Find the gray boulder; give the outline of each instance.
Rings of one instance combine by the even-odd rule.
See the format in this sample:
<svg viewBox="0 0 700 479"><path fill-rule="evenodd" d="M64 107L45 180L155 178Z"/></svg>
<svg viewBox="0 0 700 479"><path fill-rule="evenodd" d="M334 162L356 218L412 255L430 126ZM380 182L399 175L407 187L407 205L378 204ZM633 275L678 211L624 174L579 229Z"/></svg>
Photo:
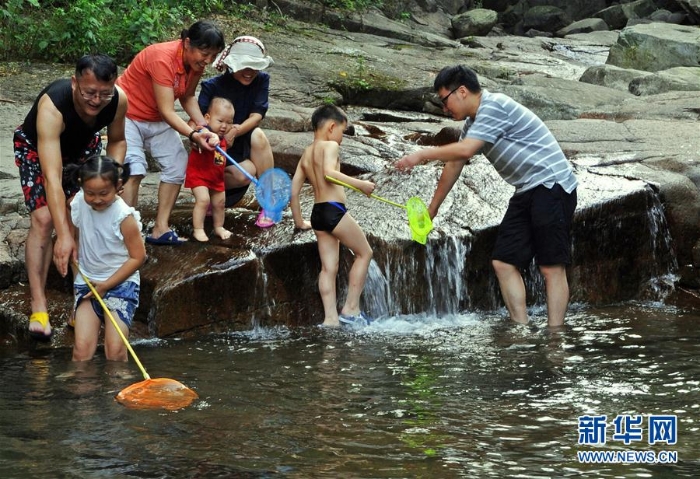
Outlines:
<svg viewBox="0 0 700 479"><path fill-rule="evenodd" d="M606 7L608 2L605 0L530 0L531 5L551 5L563 9L572 20L579 20L587 18Z"/></svg>
<svg viewBox="0 0 700 479"><path fill-rule="evenodd" d="M627 3L622 3L608 7L598 12L593 16L603 19L611 29L621 29L625 27L631 19L644 18L654 13L658 8L652 0L638 0Z"/></svg>
<svg viewBox="0 0 700 479"><path fill-rule="evenodd" d="M523 18L522 25L524 31L532 30L536 30L544 32L553 33L563 28L572 21L566 12L560 8L551 6L537 6L527 10Z"/></svg>
<svg viewBox="0 0 700 479"><path fill-rule="evenodd" d="M471 36L484 36L488 34L496 24L498 20L497 12L491 10L478 8L456 16L452 18L452 26L455 38L461 38Z"/></svg>
<svg viewBox="0 0 700 479"><path fill-rule="evenodd" d="M519 0L482 0L481 4L482 8L490 9L499 12L503 12L513 5L519 2Z"/></svg>
<svg viewBox="0 0 700 479"><path fill-rule="evenodd" d="M449 14L454 15L458 14L464 11L467 7L469 2L465 0L434 0L435 5ZM430 0L416 0L416 3L422 8L426 8L422 5L430 3Z"/></svg>
<svg viewBox="0 0 700 479"><path fill-rule="evenodd" d="M687 18L686 14L678 12L671 12L668 10L663 9L659 9L651 14L651 15L647 18L653 22L659 22L681 24Z"/></svg>
<svg viewBox="0 0 700 479"><path fill-rule="evenodd" d="M629 91L636 95L651 95L673 91L700 91L700 67L676 67L640 77L632 80L629 85Z"/></svg>
<svg viewBox="0 0 700 479"><path fill-rule="evenodd" d="M620 33L617 43L612 46L606 63L622 67L654 72L678 66L686 66L693 67L700 66L700 31L697 27L660 23L652 23L648 24L641 24L626 28Z"/></svg>
<svg viewBox="0 0 700 479"><path fill-rule="evenodd" d="M580 117L582 113L588 110L593 110L607 104L619 104L632 95L604 87L583 83L577 81L554 78L534 74L525 76L502 88L502 92L512 97L532 110L545 121L552 120L572 120Z"/></svg>
<svg viewBox="0 0 700 479"><path fill-rule="evenodd" d="M604 0L521 0L520 3L528 9L536 7L555 7L565 12L568 18L574 20L578 20L586 18L605 8L607 2Z"/></svg>
<svg viewBox="0 0 700 479"><path fill-rule="evenodd" d="M687 12L689 16L693 21L694 25L700 23L700 0L676 0L679 5Z"/></svg>
<svg viewBox="0 0 700 479"><path fill-rule="evenodd" d="M590 67L584 72L579 81L627 92L632 81L650 75L654 73L638 70L620 68L613 65L595 65Z"/></svg>
<svg viewBox="0 0 700 479"><path fill-rule="evenodd" d="M560 37L564 37L571 34L588 33L595 31L607 31L609 28L605 21L599 18L589 18L577 21L557 31L556 35Z"/></svg>

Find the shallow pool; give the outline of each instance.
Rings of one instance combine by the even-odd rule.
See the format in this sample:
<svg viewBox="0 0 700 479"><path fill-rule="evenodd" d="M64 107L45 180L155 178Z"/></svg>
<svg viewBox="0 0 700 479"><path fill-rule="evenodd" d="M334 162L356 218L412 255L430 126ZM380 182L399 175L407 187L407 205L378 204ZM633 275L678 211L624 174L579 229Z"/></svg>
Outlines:
<svg viewBox="0 0 700 479"><path fill-rule="evenodd" d="M700 423L700 315L662 306L628 304L606 309L575 308L568 317L568 331L551 335L546 329L515 326L492 314L465 314L438 318L422 316L383 319L359 332L329 331L318 328L259 330L197 340L141 341L133 345L150 376L175 378L198 392L200 398L193 406L176 412L132 410L113 401L117 391L144 378L134 363L109 365L100 357L79 367L70 362L70 350L19 351L5 346L0 351L2 391L0 397L0 477L140 477L145 478L312 477L439 478L462 477L696 477L700 476ZM676 416L676 441L649 443L649 416ZM605 445L579 444L583 429L579 417L599 418L606 415ZM620 452L641 459L641 463L582 463L576 453L589 450ZM615 419L642 415L642 438L625 442L615 438ZM649 451L673 461L669 464L648 464Z"/></svg>

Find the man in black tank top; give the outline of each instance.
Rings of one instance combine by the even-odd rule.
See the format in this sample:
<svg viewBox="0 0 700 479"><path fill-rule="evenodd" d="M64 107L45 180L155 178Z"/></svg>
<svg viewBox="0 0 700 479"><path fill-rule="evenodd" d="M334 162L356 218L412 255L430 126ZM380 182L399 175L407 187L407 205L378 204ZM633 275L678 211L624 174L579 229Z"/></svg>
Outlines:
<svg viewBox="0 0 700 479"><path fill-rule="evenodd" d="M52 231L56 230L56 241L53 247L53 260L61 276L67 275L69 262L78 255L66 202L78 191L77 187L64 179L63 168L66 164L83 162L91 155L100 154L102 149L100 131L107 126L107 154L122 164L127 150L124 131L127 97L115 84L117 76L117 65L109 56L97 54L84 56L77 62L75 73L71 79L62 79L49 84L38 96L23 123L16 130L14 136L15 161L19 169L25 202L31 213L31 223L25 246L25 260L30 289L32 313L29 324L30 337L42 340L50 339L51 333L45 289L46 280L51 261Z"/></svg>

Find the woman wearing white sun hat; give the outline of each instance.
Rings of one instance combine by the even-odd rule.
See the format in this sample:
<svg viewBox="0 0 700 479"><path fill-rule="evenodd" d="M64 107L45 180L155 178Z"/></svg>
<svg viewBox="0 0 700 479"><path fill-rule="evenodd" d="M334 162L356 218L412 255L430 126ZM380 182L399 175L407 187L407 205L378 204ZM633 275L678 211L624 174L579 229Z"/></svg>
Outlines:
<svg viewBox="0 0 700 479"><path fill-rule="evenodd" d="M250 36L240 36L227 46L215 60L214 66L223 73L202 83L198 99L200 107L205 112L213 98L220 97L229 99L235 107L234 125L226 136L228 147L227 153L252 175L258 177L265 171L274 166L273 154L267 137L259 126L267 112L269 104L269 87L270 77L267 72L262 71L273 63L273 59L267 55L263 43L257 38ZM226 207L232 207L242 198L251 182L234 165L227 165L225 174L226 196ZM262 210L256 223L263 228L274 224Z"/></svg>

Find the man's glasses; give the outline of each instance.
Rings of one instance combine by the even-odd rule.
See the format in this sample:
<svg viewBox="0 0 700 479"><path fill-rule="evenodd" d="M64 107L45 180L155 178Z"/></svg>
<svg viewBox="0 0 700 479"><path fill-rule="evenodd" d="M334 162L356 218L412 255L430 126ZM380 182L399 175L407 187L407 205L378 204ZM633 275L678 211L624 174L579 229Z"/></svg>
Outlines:
<svg viewBox="0 0 700 479"><path fill-rule="evenodd" d="M114 89L112 93L108 94L97 92L85 93L81 90L79 82L75 81L77 86L80 94L84 100L88 101L93 99L97 97L101 101L107 101L111 100L114 96Z"/></svg>
<svg viewBox="0 0 700 479"><path fill-rule="evenodd" d="M460 88L461 85L457 87L449 92L444 98L440 98L441 103L442 101L443 106L446 106L448 100L451 95Z"/></svg>

